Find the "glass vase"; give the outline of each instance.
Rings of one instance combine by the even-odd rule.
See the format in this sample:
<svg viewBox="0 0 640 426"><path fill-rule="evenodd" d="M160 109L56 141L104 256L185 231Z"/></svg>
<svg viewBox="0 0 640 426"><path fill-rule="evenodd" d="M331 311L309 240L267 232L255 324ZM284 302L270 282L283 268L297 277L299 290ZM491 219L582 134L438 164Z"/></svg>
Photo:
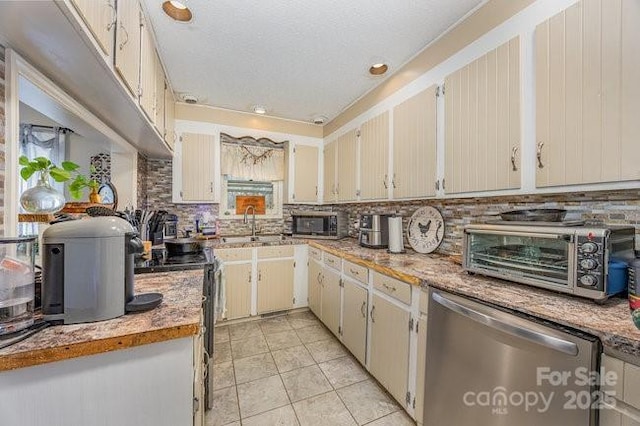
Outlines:
<svg viewBox="0 0 640 426"><path fill-rule="evenodd" d="M23 192L20 198L20 203L24 210L30 213L55 213L61 210L65 206L65 196L55 189L51 187L49 180L49 172L43 169L39 175L37 184Z"/></svg>

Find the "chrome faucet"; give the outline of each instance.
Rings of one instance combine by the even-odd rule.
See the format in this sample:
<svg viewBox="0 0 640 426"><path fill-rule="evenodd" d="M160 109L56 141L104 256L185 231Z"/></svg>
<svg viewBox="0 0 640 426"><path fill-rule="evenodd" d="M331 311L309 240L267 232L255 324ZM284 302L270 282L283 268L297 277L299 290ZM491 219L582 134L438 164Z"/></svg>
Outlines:
<svg viewBox="0 0 640 426"><path fill-rule="evenodd" d="M255 232L256 228L255 223L255 206L251 205L248 205L245 210L244 215L244 223L247 224L248 222L248 213L249 209L251 209L253 214L252 214L251 235L252 238L255 237Z"/></svg>

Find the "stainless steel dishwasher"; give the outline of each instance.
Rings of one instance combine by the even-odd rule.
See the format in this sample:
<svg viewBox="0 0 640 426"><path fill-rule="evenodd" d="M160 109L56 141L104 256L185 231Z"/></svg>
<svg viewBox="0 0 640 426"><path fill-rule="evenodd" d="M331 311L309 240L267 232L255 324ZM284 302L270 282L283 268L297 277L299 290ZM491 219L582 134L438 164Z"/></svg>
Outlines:
<svg viewBox="0 0 640 426"><path fill-rule="evenodd" d="M599 340L591 336L532 319L445 292L431 289L429 301L424 426L499 426L503 425L533 426L548 425L579 426L596 425L597 410L593 409L597 395L594 377L601 349Z"/></svg>

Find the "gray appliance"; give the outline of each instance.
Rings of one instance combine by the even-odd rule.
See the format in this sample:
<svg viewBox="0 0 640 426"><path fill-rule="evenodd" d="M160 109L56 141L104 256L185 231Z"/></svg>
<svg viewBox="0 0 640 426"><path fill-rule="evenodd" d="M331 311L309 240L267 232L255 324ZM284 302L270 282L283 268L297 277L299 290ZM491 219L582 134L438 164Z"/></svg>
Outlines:
<svg viewBox="0 0 640 426"><path fill-rule="evenodd" d="M389 232L388 220L391 215L383 214L363 214L360 221L359 242L361 246L371 248L388 248Z"/></svg>
<svg viewBox="0 0 640 426"><path fill-rule="evenodd" d="M292 236L297 238L320 239L340 239L348 236L348 216L346 212L338 211L292 211Z"/></svg>
<svg viewBox="0 0 640 426"><path fill-rule="evenodd" d="M126 221L119 217L95 217L58 223L47 228L43 234L42 310L45 321L68 324L107 320L124 315L129 303L136 303L134 295L134 255L142 251L142 243L133 227Z"/></svg>
<svg viewBox="0 0 640 426"><path fill-rule="evenodd" d="M427 339L426 374L424 426L458 425L488 426L503 425L534 426L547 425L580 426L596 425L597 412L590 407L596 387L580 379L596 369L602 346L595 337L548 323L543 323L513 312L496 308L445 292L431 289L429 293L429 330ZM566 381L559 380L557 374L568 375Z"/></svg>

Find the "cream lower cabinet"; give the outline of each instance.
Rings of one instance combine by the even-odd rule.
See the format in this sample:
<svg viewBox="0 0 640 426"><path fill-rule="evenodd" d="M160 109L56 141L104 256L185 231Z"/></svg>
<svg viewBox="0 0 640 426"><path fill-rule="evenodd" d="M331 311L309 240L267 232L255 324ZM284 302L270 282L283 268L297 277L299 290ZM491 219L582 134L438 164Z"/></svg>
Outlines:
<svg viewBox="0 0 640 426"><path fill-rule="evenodd" d="M322 274L322 265L317 261L313 259L309 259L308 278L308 304L310 309L317 317L321 318L322 314L321 308L322 286L321 288Z"/></svg>
<svg viewBox="0 0 640 426"><path fill-rule="evenodd" d="M339 336L340 331L341 297L341 281L340 272L334 270L328 267L324 267L322 271L321 290L321 320L334 335Z"/></svg>
<svg viewBox="0 0 640 426"><path fill-rule="evenodd" d="M194 357L193 361L194 365L194 388L193 393L194 397L193 426L204 426L205 422L205 382L207 373L205 370L207 366L204 361L204 337L202 332L193 339L194 343L194 348L193 353ZM201 330L204 326L201 322Z"/></svg>
<svg viewBox="0 0 640 426"><path fill-rule="evenodd" d="M415 401L415 418L419 426L423 424L424 412L424 406L426 367L426 349L427 327L427 315L422 313L416 324L417 330L417 340L418 344L417 353L416 376Z"/></svg>
<svg viewBox="0 0 640 426"><path fill-rule="evenodd" d="M259 261L257 267L257 310L258 314L290 309L293 307L294 273L294 259L284 259L286 260Z"/></svg>
<svg viewBox="0 0 640 426"><path fill-rule="evenodd" d="M601 364L604 374L600 377L608 381L601 384L601 389L607 396L600 411L600 426L640 426L640 366L603 354Z"/></svg>
<svg viewBox="0 0 640 426"><path fill-rule="evenodd" d="M343 344L347 347L360 363L365 365L366 359L366 346L368 301L368 290L362 287L351 280L343 278L343 300L341 336Z"/></svg>
<svg viewBox="0 0 640 426"><path fill-rule="evenodd" d="M252 263L240 263L238 264L231 264L225 265L224 270L226 282L226 319L230 320L245 317L249 317L251 313L251 299L252 277Z"/></svg>
<svg viewBox="0 0 640 426"><path fill-rule="evenodd" d="M369 314L370 318L371 337L369 356L369 371L387 390L392 396L404 406L407 402L409 359L409 349L410 331L409 326L411 315L409 310L389 301L374 293L372 299L372 303Z"/></svg>

